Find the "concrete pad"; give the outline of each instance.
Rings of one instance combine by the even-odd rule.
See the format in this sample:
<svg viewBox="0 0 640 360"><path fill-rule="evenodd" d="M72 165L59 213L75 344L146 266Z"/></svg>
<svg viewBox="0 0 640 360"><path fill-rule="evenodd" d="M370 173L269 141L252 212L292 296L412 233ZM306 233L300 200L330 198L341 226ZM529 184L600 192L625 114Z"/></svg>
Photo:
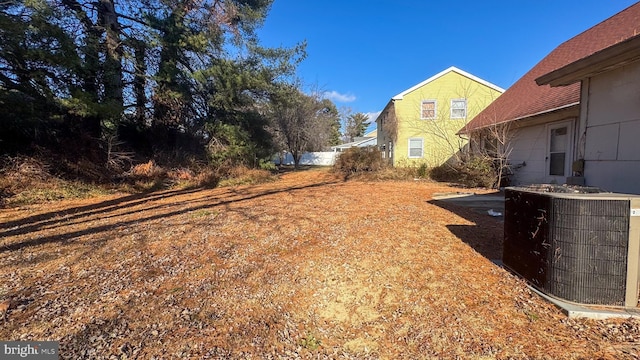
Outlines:
<svg viewBox="0 0 640 360"><path fill-rule="evenodd" d="M595 305L581 304L574 303L548 295L536 288L528 284L528 288L533 292L554 305L570 318L588 318L597 320L601 320L619 318L640 318L640 308L628 308L608 307ZM501 260L492 260L492 262L499 266L505 268Z"/></svg>
<svg viewBox="0 0 640 360"><path fill-rule="evenodd" d="M571 303L548 295L531 286L528 286L531 290L554 305L562 310L562 312L570 318L587 318L599 320L618 318L640 318L640 309L636 308L611 308Z"/></svg>
<svg viewBox="0 0 640 360"><path fill-rule="evenodd" d="M454 193L437 193L433 195L433 200L452 204L469 208L476 212L488 215L489 210L493 210L494 212L498 212L504 215L504 193L500 192L485 194L477 194L470 192L469 193L463 192L458 192Z"/></svg>

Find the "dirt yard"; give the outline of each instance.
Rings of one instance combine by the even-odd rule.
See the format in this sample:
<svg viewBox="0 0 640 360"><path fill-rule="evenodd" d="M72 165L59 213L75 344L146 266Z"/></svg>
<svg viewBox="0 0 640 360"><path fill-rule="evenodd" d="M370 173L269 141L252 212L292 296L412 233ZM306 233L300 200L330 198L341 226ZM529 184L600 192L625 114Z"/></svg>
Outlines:
<svg viewBox="0 0 640 360"><path fill-rule="evenodd" d="M0 298L14 298L7 320L0 328L0 340L60 340L62 359L170 358L297 359L637 359L640 351L640 320L597 321L567 319L561 312L529 291L523 282L490 261L501 257L502 224L495 218L457 206L444 207L432 202L432 194L462 190L423 181L387 182L342 181L321 169L284 174L279 181L267 184L202 190L175 190L142 195L124 195L0 210Z"/></svg>

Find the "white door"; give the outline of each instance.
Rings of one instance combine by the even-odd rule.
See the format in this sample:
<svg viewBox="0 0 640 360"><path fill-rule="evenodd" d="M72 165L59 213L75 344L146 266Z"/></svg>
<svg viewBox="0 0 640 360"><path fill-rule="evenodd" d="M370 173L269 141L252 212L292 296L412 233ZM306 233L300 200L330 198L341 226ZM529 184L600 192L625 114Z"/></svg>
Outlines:
<svg viewBox="0 0 640 360"><path fill-rule="evenodd" d="M546 179L548 183L563 184L566 182L566 177L571 176L571 172L573 133L573 121L565 121L557 123L551 124L547 126L547 145L546 168Z"/></svg>

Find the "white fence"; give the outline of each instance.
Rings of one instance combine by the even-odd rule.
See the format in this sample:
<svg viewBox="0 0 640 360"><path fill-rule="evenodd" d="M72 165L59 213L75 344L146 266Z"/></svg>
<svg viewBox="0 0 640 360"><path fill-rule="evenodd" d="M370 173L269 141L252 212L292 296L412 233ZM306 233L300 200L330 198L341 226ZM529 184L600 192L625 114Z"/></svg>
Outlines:
<svg viewBox="0 0 640 360"><path fill-rule="evenodd" d="M335 164L335 161L339 153L335 152L307 152L302 155L300 161L299 165L331 166ZM294 165L294 160L292 154L286 153L282 162L283 165ZM273 160L276 165L280 165L280 157L277 157Z"/></svg>

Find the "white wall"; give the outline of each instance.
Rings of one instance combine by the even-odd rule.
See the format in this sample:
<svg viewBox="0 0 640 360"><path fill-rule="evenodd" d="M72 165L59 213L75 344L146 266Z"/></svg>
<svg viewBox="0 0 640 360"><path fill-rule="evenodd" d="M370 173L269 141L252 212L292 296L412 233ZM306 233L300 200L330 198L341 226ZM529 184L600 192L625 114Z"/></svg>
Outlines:
<svg viewBox="0 0 640 360"><path fill-rule="evenodd" d="M582 104L588 108L583 113L585 117L586 127L584 151L585 167L585 179L587 185L599 187L608 191L640 194L640 61L629 65L597 75L583 82L583 97L588 96L587 101L582 100Z"/></svg>
<svg viewBox="0 0 640 360"><path fill-rule="evenodd" d="M300 165L328 166L331 166L335 164L335 160L339 153L335 152L309 152L303 154L300 161ZM286 157L282 160L284 165L294 165L294 161L293 157L290 153L286 153ZM274 158L274 163L280 165L280 157Z"/></svg>

